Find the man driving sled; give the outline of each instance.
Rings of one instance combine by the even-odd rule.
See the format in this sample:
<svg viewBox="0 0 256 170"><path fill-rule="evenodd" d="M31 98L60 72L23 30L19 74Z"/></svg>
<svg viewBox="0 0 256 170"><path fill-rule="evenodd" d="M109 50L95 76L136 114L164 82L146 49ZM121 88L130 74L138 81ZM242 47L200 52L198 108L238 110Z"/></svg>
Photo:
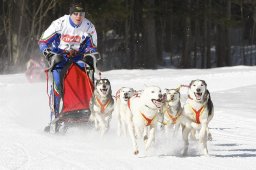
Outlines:
<svg viewBox="0 0 256 170"><path fill-rule="evenodd" d="M49 61L50 69L52 72L53 79L53 83L51 91L51 95L53 102L51 109L51 118L58 118L60 114L59 108L61 98L63 101L63 105L69 102L73 102L73 96L77 96L82 92L78 92L74 95L70 95L68 90L69 99L65 100L64 102L63 95L65 91L63 92L64 87L63 74L64 70L66 70L64 77L72 71L66 71L68 64L77 67L77 66L83 70L85 70L87 59L84 55L89 53L96 52L97 40L97 34L94 26L89 20L85 18L85 11L81 2L79 1L73 1L70 6L69 15L65 15L54 21L51 24L41 36L39 42L39 46L40 50L48 61ZM74 84L81 79L74 74L82 74L85 72L80 72L78 68L77 71L73 71L73 76L68 84ZM84 108L75 105L81 105L81 103L75 103L73 107L77 108L64 108L65 112L68 112L73 109L80 109ZM76 86L70 88L71 90L76 91ZM81 99L77 99L78 102L82 101ZM69 89L66 86L65 89ZM63 107L61 112L63 112ZM77 79L79 80L72 80Z"/></svg>

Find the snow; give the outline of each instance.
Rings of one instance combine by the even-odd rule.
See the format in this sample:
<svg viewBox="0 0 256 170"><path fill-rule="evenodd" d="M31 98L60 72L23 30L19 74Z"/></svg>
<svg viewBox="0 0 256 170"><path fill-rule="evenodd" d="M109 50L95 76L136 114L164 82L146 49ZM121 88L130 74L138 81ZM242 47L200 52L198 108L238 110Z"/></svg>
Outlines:
<svg viewBox="0 0 256 170"><path fill-rule="evenodd" d="M48 170L52 169L57 170L138 170L145 169L149 170L162 169L166 169L181 170L185 169L194 170L253 170L256 166L256 135L255 130L256 118L255 114L256 104L254 97L256 96L256 66L238 66L234 67L229 67L209 69L169 69L147 70L115 70L103 72L102 76L110 80L112 86L113 96L120 87L132 87L139 90L148 85L156 85L162 88L175 88L182 84L187 85L192 79L202 79L206 81L215 107L215 114L213 119L209 126L214 140L208 142L209 153L208 157L200 156L195 142L190 142L189 152L188 156L182 157L179 152L182 147L182 141L180 136L173 138L170 136L165 136L158 128L157 138L154 147L147 151L143 150L142 143L140 145L141 151L138 156L133 155L131 143L129 137L117 137L117 121L114 113L111 123L111 130L103 137L92 129L70 129L66 135L54 135L43 132L43 128L48 124L49 120L48 98L46 92L46 82L32 83L28 83L24 74L6 75L0 75L0 170L11 169ZM185 96L187 92L184 87L181 94Z"/></svg>

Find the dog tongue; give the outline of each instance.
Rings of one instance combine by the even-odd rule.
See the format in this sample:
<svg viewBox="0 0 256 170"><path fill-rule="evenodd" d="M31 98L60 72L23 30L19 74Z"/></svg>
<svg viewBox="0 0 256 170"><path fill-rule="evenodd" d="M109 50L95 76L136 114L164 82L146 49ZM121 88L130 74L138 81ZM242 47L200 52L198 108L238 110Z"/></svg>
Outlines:
<svg viewBox="0 0 256 170"><path fill-rule="evenodd" d="M157 107L159 108L159 106L160 108L162 103L160 101L153 99L153 102L156 106Z"/></svg>
<svg viewBox="0 0 256 170"><path fill-rule="evenodd" d="M105 93L106 95L107 89L101 89L101 91L104 95Z"/></svg>
<svg viewBox="0 0 256 170"><path fill-rule="evenodd" d="M196 99L199 100L201 99L201 95L203 94L200 93L195 93Z"/></svg>

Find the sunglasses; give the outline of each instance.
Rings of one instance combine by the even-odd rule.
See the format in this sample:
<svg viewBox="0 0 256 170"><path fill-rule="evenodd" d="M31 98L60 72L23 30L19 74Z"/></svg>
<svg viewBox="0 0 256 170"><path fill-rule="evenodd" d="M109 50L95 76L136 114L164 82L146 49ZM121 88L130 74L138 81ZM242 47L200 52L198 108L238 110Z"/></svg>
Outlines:
<svg viewBox="0 0 256 170"><path fill-rule="evenodd" d="M78 16L83 16L84 17L85 16L85 12L74 12L73 15L77 16L80 15Z"/></svg>

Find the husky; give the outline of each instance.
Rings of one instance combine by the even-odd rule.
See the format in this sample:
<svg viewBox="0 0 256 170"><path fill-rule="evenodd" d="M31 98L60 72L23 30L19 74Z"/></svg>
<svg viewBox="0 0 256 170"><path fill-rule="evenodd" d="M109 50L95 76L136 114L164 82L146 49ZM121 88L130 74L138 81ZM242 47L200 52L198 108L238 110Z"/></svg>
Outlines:
<svg viewBox="0 0 256 170"><path fill-rule="evenodd" d="M152 143L155 139L155 135L157 123L159 119L159 115L162 105L162 93L160 88L156 86L150 86L145 88L142 92L137 95L132 96L128 102L128 105L132 114L133 130L131 133L131 137L132 141L134 154L137 155L139 152L136 139L140 138L144 137L143 138L145 145L145 149L148 150Z"/></svg>
<svg viewBox="0 0 256 170"><path fill-rule="evenodd" d="M170 130L174 128L174 131L173 135L175 136L177 133L179 129L181 120L181 115L182 109L180 99L180 94L179 89L166 89L165 88L166 92L164 95L163 105L162 108L161 112L162 116L162 123L164 126L164 127L166 134L168 134Z"/></svg>
<svg viewBox="0 0 256 170"><path fill-rule="evenodd" d="M118 125L117 128L118 128L117 131L118 136L121 136L122 134L126 135L127 133L127 128L130 133L131 133L132 127L132 115L128 106L128 101L134 94L135 90L132 88L126 87L122 87L122 88L118 90L115 97L116 99L115 104L115 108L114 110L117 116Z"/></svg>
<svg viewBox="0 0 256 170"><path fill-rule="evenodd" d="M205 155L208 155L207 142L207 138L211 138L211 134L209 132L208 124L212 119L214 114L214 110L213 103L211 99L209 90L207 89L207 85L205 81L204 80L200 80L196 79L198 80L192 80L189 86L188 93L188 97L185 104L183 109L182 114L185 117L188 122L187 123L183 123L182 129L182 133L184 144L184 148L182 152L183 155L186 155L188 150L188 144L189 146L188 137L190 132L193 133L196 131L198 132L198 138L200 147L200 151Z"/></svg>
<svg viewBox="0 0 256 170"><path fill-rule="evenodd" d="M89 104L90 106L91 115L90 117L90 121L94 122L94 123L96 130L100 130L102 136L103 135L107 132L107 131L109 128L109 124L112 117L112 113L114 108L114 100L112 96L112 93L110 81L107 79L100 79L96 81L95 89L92 97Z"/></svg>

